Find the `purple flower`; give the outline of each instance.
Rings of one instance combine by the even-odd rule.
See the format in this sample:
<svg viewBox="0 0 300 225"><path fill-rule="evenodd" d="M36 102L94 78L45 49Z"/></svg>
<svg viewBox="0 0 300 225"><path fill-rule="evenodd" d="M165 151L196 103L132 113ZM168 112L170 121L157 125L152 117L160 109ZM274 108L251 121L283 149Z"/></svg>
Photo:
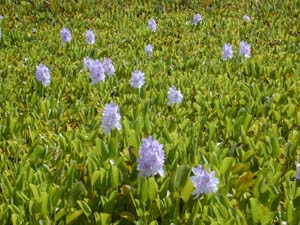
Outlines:
<svg viewBox="0 0 300 225"><path fill-rule="evenodd" d="M60 33L62 41L62 43L70 42L72 38L72 37L71 33L69 29L64 27L64 29L63 27Z"/></svg>
<svg viewBox="0 0 300 225"><path fill-rule="evenodd" d="M1 14L0 16L0 20L2 20L4 18Z"/></svg>
<svg viewBox="0 0 300 225"><path fill-rule="evenodd" d="M150 44L149 44L145 46L145 54L149 57L150 57L153 51L153 46Z"/></svg>
<svg viewBox="0 0 300 225"><path fill-rule="evenodd" d="M112 129L116 127L119 131L121 128L120 119L122 118L118 112L118 106L112 103L105 105L102 115L102 125L101 125L105 134L109 133L111 130Z"/></svg>
<svg viewBox="0 0 300 225"><path fill-rule="evenodd" d="M94 44L95 42L95 36L93 30L90 29L86 31L86 40L87 44Z"/></svg>
<svg viewBox="0 0 300 225"><path fill-rule="evenodd" d="M250 45L246 42L245 41L241 41L240 44L240 55L242 55L247 58L249 58L251 55L251 49Z"/></svg>
<svg viewBox="0 0 300 225"><path fill-rule="evenodd" d="M168 91L168 105L172 105L172 104L176 103L178 104L182 102L183 96L180 90L176 90L176 88L174 85L170 87Z"/></svg>
<svg viewBox="0 0 300 225"><path fill-rule="evenodd" d="M105 80L105 71L102 63L97 59L91 64L90 69L90 77L92 81L93 84L97 83L101 81Z"/></svg>
<svg viewBox="0 0 300 225"><path fill-rule="evenodd" d="M249 22L251 22L251 20L249 16L248 15L244 15L243 17L244 21Z"/></svg>
<svg viewBox="0 0 300 225"><path fill-rule="evenodd" d="M145 81L144 73L143 73L139 70L137 70L133 72L132 75L131 82L131 86L135 88L140 88L144 85Z"/></svg>
<svg viewBox="0 0 300 225"><path fill-rule="evenodd" d="M148 29L154 32L156 31L156 21L153 19L149 19L148 24Z"/></svg>
<svg viewBox="0 0 300 225"><path fill-rule="evenodd" d="M90 69L92 65L94 62L94 60L88 57L85 57L84 60L83 64L84 68L90 71Z"/></svg>
<svg viewBox="0 0 300 225"><path fill-rule="evenodd" d="M296 179L299 180L300 180L300 163L297 163L296 166Z"/></svg>
<svg viewBox="0 0 300 225"><path fill-rule="evenodd" d="M105 71L105 75L106 74L109 76L111 76L115 74L115 69L111 59L107 58L104 58L103 62L103 66Z"/></svg>
<svg viewBox="0 0 300 225"><path fill-rule="evenodd" d="M36 74L35 72L36 78L39 82L41 82L44 86L48 86L50 83L50 78L51 78L49 69L43 64L39 64L36 68Z"/></svg>
<svg viewBox="0 0 300 225"><path fill-rule="evenodd" d="M194 25L196 25L200 22L202 21L202 16L198 13L194 15L193 21Z"/></svg>
<svg viewBox="0 0 300 225"><path fill-rule="evenodd" d="M223 46L222 53L222 59L225 60L230 59L234 56L233 55L232 45L228 44L226 44Z"/></svg>
<svg viewBox="0 0 300 225"><path fill-rule="evenodd" d="M139 153L140 157L138 160L138 164L137 169L139 172L139 176L143 176L147 177L158 174L163 177L164 171L163 166L165 157L163 149L163 145L161 143L160 145L158 141L152 139L152 135L147 138L143 138L142 140L142 144L139 150Z"/></svg>
<svg viewBox="0 0 300 225"><path fill-rule="evenodd" d="M191 168L194 174L195 175L190 177L190 178L195 188L195 189L192 194L194 195L194 199L198 198L202 193L206 193L215 192L217 191L217 187L219 183L219 182L218 178L215 178L215 172L208 173L200 164L198 167Z"/></svg>

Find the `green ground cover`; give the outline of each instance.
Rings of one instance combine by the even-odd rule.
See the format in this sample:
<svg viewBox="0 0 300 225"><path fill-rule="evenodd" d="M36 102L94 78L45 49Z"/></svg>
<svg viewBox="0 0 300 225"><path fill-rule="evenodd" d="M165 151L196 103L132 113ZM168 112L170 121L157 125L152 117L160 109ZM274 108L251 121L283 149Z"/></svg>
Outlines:
<svg viewBox="0 0 300 225"><path fill-rule="evenodd" d="M300 224L300 181L296 179L297 165L299 161L300 123L300 1L261 1L219 1L215 0L195 1L97 1L93 0L75 1L1 1L0 13L3 17L0 21L1 36L0 45L0 224L56 224L60 225L67 224L201 224L239 225L254 224ZM164 175L139 176L138 166L139 152L143 139L150 135L162 145L165 157L164 164ZM208 172L215 171L219 182L217 191L194 198L193 193L195 188L190 178L193 174L192 168L202 165ZM82 63L85 57L102 60L109 56L115 67L115 75L106 77L105 81L93 84ZM119 106L121 130L114 129L106 135L101 126L104 106L111 102ZM44 86L35 78L36 68L41 62L48 67L51 74L50 86ZM181 104L168 105L168 90L173 84L182 91L183 99ZM131 87L130 80L134 70L141 70L145 75L145 85L139 90ZM247 41L251 46L251 58L239 56L239 41ZM228 42L233 46L234 56L230 59L222 61L222 47ZM73 40L62 45L60 34L62 27L70 28ZM88 45L85 40L85 31L91 29L95 32L96 41L94 45ZM157 29L154 33L146 27L151 17L157 21ZM199 12L204 20L197 25L193 25L193 15ZM152 44L154 48L150 58L145 55L144 49L147 44ZM250 23L244 20L243 15L249 15Z"/></svg>

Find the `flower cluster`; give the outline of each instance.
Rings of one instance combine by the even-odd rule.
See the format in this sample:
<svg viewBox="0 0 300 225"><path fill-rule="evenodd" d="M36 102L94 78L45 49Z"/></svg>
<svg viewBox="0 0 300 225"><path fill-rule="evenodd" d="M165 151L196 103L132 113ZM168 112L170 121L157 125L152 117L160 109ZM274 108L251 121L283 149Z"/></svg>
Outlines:
<svg viewBox="0 0 300 225"><path fill-rule="evenodd" d="M121 117L118 111L118 106L112 103L105 105L102 115L102 126L104 133L108 133L112 130L110 129L116 128L120 131L121 127L120 121Z"/></svg>
<svg viewBox="0 0 300 225"><path fill-rule="evenodd" d="M164 171L163 166L165 157L162 144L159 144L159 142L155 140L153 140L152 136L147 137L149 138L143 138L142 140L142 144L139 150L139 153L140 157L138 160L138 165L137 169L139 172L139 176L143 176L147 177L158 174L163 177Z"/></svg>
<svg viewBox="0 0 300 225"><path fill-rule="evenodd" d="M84 58L84 60L83 65L85 69L90 70L91 67L94 61L94 60L88 57Z"/></svg>
<svg viewBox="0 0 300 225"><path fill-rule="evenodd" d="M228 44L226 44L223 46L222 53L222 59L225 60L230 59L234 56L233 55L232 45Z"/></svg>
<svg viewBox="0 0 300 225"><path fill-rule="evenodd" d="M250 45L246 42L245 41L241 41L240 44L240 55L242 55L247 58L249 58L251 55L251 49Z"/></svg>
<svg viewBox="0 0 300 225"><path fill-rule="evenodd" d="M105 71L102 63L97 59L95 60L94 60L90 66L90 77L92 81L93 84L100 82L100 81L104 81L105 79Z"/></svg>
<svg viewBox="0 0 300 225"><path fill-rule="evenodd" d="M193 21L194 25L196 25L200 22L202 21L202 16L198 13L194 15Z"/></svg>
<svg viewBox="0 0 300 225"><path fill-rule="evenodd" d="M105 57L103 61L103 65L104 69L106 75L111 76L115 74L115 69L111 59Z"/></svg>
<svg viewBox="0 0 300 225"><path fill-rule="evenodd" d="M140 88L144 85L145 81L144 73L143 73L139 70L135 70L137 71L132 72L131 85L132 87L136 88Z"/></svg>
<svg viewBox="0 0 300 225"><path fill-rule="evenodd" d="M152 54L153 50L153 46L151 44L147 44L145 47L145 53L149 58Z"/></svg>
<svg viewBox="0 0 300 225"><path fill-rule="evenodd" d="M87 44L94 44L95 42L95 36L93 30L90 29L86 31L86 40Z"/></svg>
<svg viewBox="0 0 300 225"><path fill-rule="evenodd" d="M39 64L36 68L36 79L44 85L44 86L48 86L50 83L50 78L51 78L49 69L43 64Z"/></svg>
<svg viewBox="0 0 300 225"><path fill-rule="evenodd" d="M63 27L60 33L62 42L63 43L70 42L72 38L72 36L70 30L68 28L64 27L64 29Z"/></svg>
<svg viewBox="0 0 300 225"><path fill-rule="evenodd" d="M154 32L155 32L157 28L156 25L156 21L153 19L149 19L148 24L148 29Z"/></svg>
<svg viewBox="0 0 300 225"><path fill-rule="evenodd" d="M172 105L172 104L176 103L178 104L182 102L183 96L180 90L176 90L176 88L174 85L170 87L168 91L168 105Z"/></svg>
<svg viewBox="0 0 300 225"><path fill-rule="evenodd" d="M215 172L208 173L200 164L198 167L192 168L192 170L194 174L195 175L190 177L190 178L195 188L195 189L192 194L194 195L194 199L198 198L202 193L206 194L212 192L216 192L218 188L217 187L219 183L219 179L217 178L215 178Z"/></svg>
<svg viewBox="0 0 300 225"><path fill-rule="evenodd" d="M245 56L243 57L249 58L251 55L251 49L250 45L246 42L245 41L241 41L240 44L240 55ZM233 56L233 52L232 45L228 44L226 44L223 46L222 53L222 59L224 60L231 59Z"/></svg>
<svg viewBox="0 0 300 225"><path fill-rule="evenodd" d="M114 65L113 65L112 61L108 58L104 58L103 62L99 61L98 59L94 60L88 57L86 57L85 59L84 57L83 65L85 69L89 70L91 79L93 84L100 82L105 80L105 75L111 76L114 75L115 71Z"/></svg>

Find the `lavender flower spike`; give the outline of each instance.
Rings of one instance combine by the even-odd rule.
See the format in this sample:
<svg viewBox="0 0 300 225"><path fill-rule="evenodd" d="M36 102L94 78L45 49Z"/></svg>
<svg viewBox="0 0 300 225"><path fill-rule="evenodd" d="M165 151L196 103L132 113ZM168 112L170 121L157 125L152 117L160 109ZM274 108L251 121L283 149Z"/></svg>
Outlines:
<svg viewBox="0 0 300 225"><path fill-rule="evenodd" d="M72 37L71 33L69 29L64 27L64 29L63 27L60 33L62 42L63 43L70 42L72 38Z"/></svg>
<svg viewBox="0 0 300 225"><path fill-rule="evenodd" d="M176 90L176 88L174 85L170 87L168 93L168 105L172 105L172 104L176 103L178 104L182 102L183 96L180 90Z"/></svg>
<svg viewBox="0 0 300 225"><path fill-rule="evenodd" d="M87 44L95 44L95 36L93 30L90 29L86 31L86 40Z"/></svg>
<svg viewBox="0 0 300 225"><path fill-rule="evenodd" d="M111 59L107 58L104 58L103 62L103 66L105 71L105 75L106 74L109 76L111 76L115 74L115 69Z"/></svg>
<svg viewBox="0 0 300 225"><path fill-rule="evenodd" d="M140 88L144 85L145 81L144 73L140 72L142 71L137 70L133 72L132 75L131 82L131 86L135 88Z"/></svg>
<svg viewBox="0 0 300 225"><path fill-rule="evenodd" d="M35 72L36 78L37 80L43 84L43 86L49 86L50 82L50 78L51 78L49 69L43 64L39 64L36 68L36 74Z"/></svg>
<svg viewBox="0 0 300 225"><path fill-rule="evenodd" d="M163 166L165 157L162 144L159 144L159 142L155 140L153 140L152 136L147 137L149 138L143 138L142 140L142 144L139 150L139 153L140 157L138 160L138 164L137 169L139 172L139 176L143 176L147 177L158 174L163 177L164 171Z"/></svg>
<svg viewBox="0 0 300 225"><path fill-rule="evenodd" d="M245 41L241 41L240 44L240 55L242 55L247 58L249 58L251 55L251 49L250 45L246 42Z"/></svg>
<svg viewBox="0 0 300 225"><path fill-rule="evenodd" d="M101 81L104 81L105 79L105 71L103 67L103 65L97 58L92 64L90 67L90 77L91 79L93 84L97 83Z"/></svg>
<svg viewBox="0 0 300 225"><path fill-rule="evenodd" d="M232 45L228 44L225 44L222 49L222 59L225 60L230 59L234 56L233 55Z"/></svg>
<svg viewBox="0 0 300 225"><path fill-rule="evenodd" d="M157 27L156 26L156 21L153 19L149 19L148 24L148 29L154 32L155 32Z"/></svg>
<svg viewBox="0 0 300 225"><path fill-rule="evenodd" d="M196 25L200 22L202 21L202 16L198 13L194 15L193 21L194 25Z"/></svg>
<svg viewBox="0 0 300 225"><path fill-rule="evenodd" d="M121 128L121 126L120 121L121 117L118 111L118 106L112 103L105 105L102 115L102 125L101 125L105 134L109 133L111 130L112 129L116 127L119 131Z"/></svg>
<svg viewBox="0 0 300 225"><path fill-rule="evenodd" d="M149 58L153 52L153 46L151 44L147 44L145 47L145 53Z"/></svg>
<svg viewBox="0 0 300 225"><path fill-rule="evenodd" d="M90 71L91 67L94 62L94 60L88 57L85 57L84 60L83 65L85 69Z"/></svg>
<svg viewBox="0 0 300 225"><path fill-rule="evenodd" d="M297 170L296 171L296 179L299 180L300 180L300 163L297 163L296 166Z"/></svg>
<svg viewBox="0 0 300 225"><path fill-rule="evenodd" d="M192 168L192 170L194 174L195 175L190 177L190 178L195 188L195 189L192 194L194 195L194 199L198 198L202 193L206 194L212 192L216 192L218 188L219 181L218 178L215 178L215 172L208 173L200 164L198 167Z"/></svg>

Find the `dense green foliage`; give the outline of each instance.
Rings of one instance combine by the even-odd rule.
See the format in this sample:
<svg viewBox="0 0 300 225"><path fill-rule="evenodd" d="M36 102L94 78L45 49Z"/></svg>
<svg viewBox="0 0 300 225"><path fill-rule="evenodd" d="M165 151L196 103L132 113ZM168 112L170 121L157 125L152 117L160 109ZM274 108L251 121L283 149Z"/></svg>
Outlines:
<svg viewBox="0 0 300 225"><path fill-rule="evenodd" d="M300 193L299 182L295 178L297 161L299 156L300 128L300 40L300 1L235 1L171 1L165 0L146 3L142 1L66 1L51 0L47 1L1 1L0 14L4 17L0 22L2 37L0 41L0 209L0 224L103 224L229 224L280 224L285 220L290 225L300 223ZM164 145L165 157L165 175L147 178L139 177L136 168L141 139L151 135ZM191 168L200 164L211 171L215 171L220 182L218 191L195 199L191 195L194 188L189 178L192 174ZM87 70L83 71L83 58L87 56L95 58L111 57L116 69L116 75L92 86ZM104 105L112 101L120 107L122 131L114 130L106 136L101 129L101 115ZM40 63L47 65L51 72L51 85L45 88L35 80L35 68ZM173 84L180 88L184 97L182 104L167 106L167 90ZM146 82L140 93L130 86L131 72L138 69L145 73ZM239 56L238 47L242 39L251 44L252 57L248 59ZM222 48L225 43L231 43L234 48L234 57L226 62L221 59ZM72 32L72 42L61 45L60 29L67 26ZM84 32L88 29L94 30L96 37L96 45L86 45ZM151 17L157 21L157 32L149 32L146 24ZM143 49L149 42L154 46L154 53L148 60ZM195 27L192 22L194 13L200 13L204 20ZM246 22L241 18L246 14L250 16L251 22Z"/></svg>

